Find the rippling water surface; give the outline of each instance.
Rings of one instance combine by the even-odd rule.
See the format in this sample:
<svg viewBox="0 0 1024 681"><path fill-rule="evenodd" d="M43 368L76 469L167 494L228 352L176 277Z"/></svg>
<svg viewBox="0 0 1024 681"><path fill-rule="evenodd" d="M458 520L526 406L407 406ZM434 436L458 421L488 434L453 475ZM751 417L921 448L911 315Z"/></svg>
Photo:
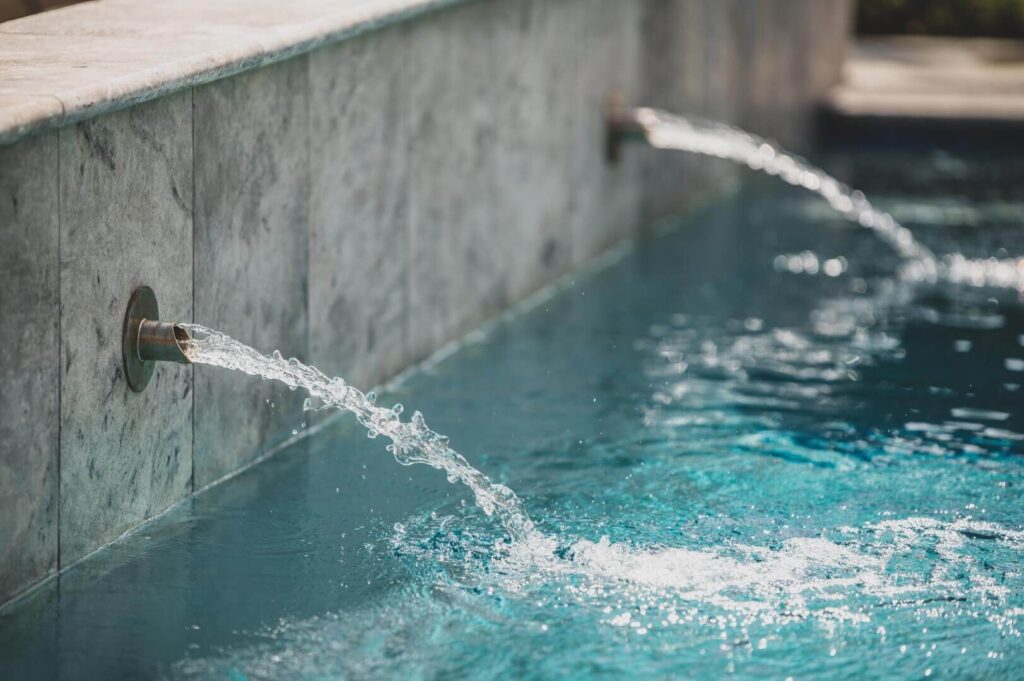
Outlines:
<svg viewBox="0 0 1024 681"><path fill-rule="evenodd" d="M518 493L543 536L516 545L437 471L400 466L348 421L333 422L315 437L188 503L0 615L0 677L136 677L256 679L659 676L761 678L1018 678L1024 611L1024 307L1016 292L948 285L910 287L888 277L898 264L890 250L798 190L756 180L595 274L581 277L528 312L472 339L456 353L382 396L420 410L471 463ZM830 161L939 255L1020 257L1022 197L991 180L992 164L933 154L922 167L851 156Z"/></svg>

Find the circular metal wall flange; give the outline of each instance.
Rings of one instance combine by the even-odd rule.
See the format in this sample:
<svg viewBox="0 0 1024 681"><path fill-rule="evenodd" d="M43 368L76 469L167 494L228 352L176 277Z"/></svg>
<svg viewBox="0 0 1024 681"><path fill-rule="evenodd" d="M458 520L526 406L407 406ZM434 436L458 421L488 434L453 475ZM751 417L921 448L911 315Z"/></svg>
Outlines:
<svg viewBox="0 0 1024 681"><path fill-rule="evenodd" d="M157 300L152 289L146 285L135 289L130 299L124 322L122 350L125 375L130 388L137 393L145 389L153 375L155 362L141 359L139 351L139 334L142 320L160 320Z"/></svg>

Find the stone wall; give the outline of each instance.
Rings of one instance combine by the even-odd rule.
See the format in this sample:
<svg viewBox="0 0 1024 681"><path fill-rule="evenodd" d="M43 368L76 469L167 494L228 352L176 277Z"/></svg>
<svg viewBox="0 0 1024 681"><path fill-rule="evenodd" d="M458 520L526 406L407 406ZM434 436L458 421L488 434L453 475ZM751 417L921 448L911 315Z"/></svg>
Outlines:
<svg viewBox="0 0 1024 681"><path fill-rule="evenodd" d="M810 108L839 72L850 11L845 0L480 0L445 7L256 68L12 141L0 150L0 603L181 500L260 457L302 427L301 395L242 376L205 368L161 366L144 394L128 391L121 369L120 330L129 295L140 284L155 288L164 318L211 325L264 350L278 348L364 387L379 383L658 218L683 209L735 177L734 168L632 147L617 166L603 158L603 103L614 87L630 101L723 118L791 142L800 140Z"/></svg>

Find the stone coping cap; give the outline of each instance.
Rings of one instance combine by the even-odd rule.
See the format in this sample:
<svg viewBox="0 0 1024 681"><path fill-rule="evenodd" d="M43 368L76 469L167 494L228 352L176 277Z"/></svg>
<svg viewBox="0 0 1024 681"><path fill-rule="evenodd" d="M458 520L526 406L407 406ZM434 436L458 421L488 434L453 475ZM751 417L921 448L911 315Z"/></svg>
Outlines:
<svg viewBox="0 0 1024 681"><path fill-rule="evenodd" d="M11 142L34 131L68 124L267 64L434 9L466 0L183 0L96 0L0 23L0 144Z"/></svg>

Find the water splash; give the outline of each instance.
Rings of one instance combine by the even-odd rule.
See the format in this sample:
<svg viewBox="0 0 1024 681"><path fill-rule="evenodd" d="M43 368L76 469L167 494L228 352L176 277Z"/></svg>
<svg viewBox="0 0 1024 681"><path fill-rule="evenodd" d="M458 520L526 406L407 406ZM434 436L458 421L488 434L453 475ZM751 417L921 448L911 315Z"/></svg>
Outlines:
<svg viewBox="0 0 1024 681"><path fill-rule="evenodd" d="M561 677L568 668L612 669L610 676L653 677L715 678L726 675L714 660L743 665L728 675L737 678L783 678L788 668L798 669L815 678L835 678L815 664L842 661L840 678L869 677L848 660L859 643L890 660L898 650L899 665L917 665L917 677L927 668L963 670L969 656L983 661L989 678L1002 678L992 663L1017 653L1022 611L1013 599L1014 586L998 578L986 564L1018 554L1024 546L1023 534L991 523L964 519L945 521L914 517L836 529L831 539L791 537L773 549L743 544L710 548L631 548L619 543L579 541L565 551L566 559L537 560L516 546L482 547L477 555L443 548L466 545L467 536L447 533L434 523L418 524L392 538L394 550L421 565L442 565L429 590L406 587L383 594L361 607L309 617L285 617L262 628L256 646L220 648L209 656L184 659L174 664L175 678L225 678L233 668L253 679L395 676L396 668L414 677L449 676L491 678L520 676L525 655L494 655L495 650L545 650L538 677ZM977 631L983 624L997 643L980 647ZM812 658L798 658L792 651L797 645L814 651ZM622 664L620 646L629 646L628 667ZM466 665L453 671L452 656Z"/></svg>
<svg viewBox="0 0 1024 681"><path fill-rule="evenodd" d="M496 515L513 541L525 541L537 532L519 497L508 487L491 481L488 477L470 465L464 457L448 445L448 438L429 429L421 412L415 411L408 423L399 419L404 407L400 404L387 408L376 406L374 393L365 394L340 378L331 378L316 368L305 364L295 358L286 359L277 351L268 356L222 333L194 324L182 324L194 337L183 345L185 353L193 363L210 365L239 371L266 379L280 381L292 389L301 388L328 407L352 413L372 438L383 435L392 441L386 448L403 465L424 464L446 472L449 482L459 482L470 488L477 504L487 515Z"/></svg>
<svg viewBox="0 0 1024 681"><path fill-rule="evenodd" d="M902 279L912 282L934 282L938 281L982 287L1005 288L1024 291L1024 258L1010 259L970 259L958 254L938 257L890 214L875 207L862 192L852 189L800 157L786 152L765 139L726 124L681 116L650 108L639 108L634 113L649 144L655 148L685 151L727 160L776 176L792 186L802 187L819 195L843 217L874 232L878 238L895 250L905 261L900 273Z"/></svg>
<svg viewBox="0 0 1024 681"><path fill-rule="evenodd" d="M986 603L997 606L990 615L998 619L1012 589L990 573L972 551L980 548L1017 556L1024 548L1024 532L981 520L962 517L951 521L913 517L838 527L814 537L788 537L769 546L730 542L710 547L641 546L602 537L596 542L580 538L545 555L528 545L501 546L497 551L481 545L475 554L447 550L468 540L466 532L456 537L432 520L416 519L393 535L392 544L399 553L435 561L463 580L537 598L552 599L550 584L559 584L558 596L581 608L602 608L604 624L651 629L685 623L665 610L707 623L729 621L736 630L757 624L780 626L809 621L827 628L838 622L868 623L876 619L878 607L925 611L937 598L956 603Z"/></svg>

